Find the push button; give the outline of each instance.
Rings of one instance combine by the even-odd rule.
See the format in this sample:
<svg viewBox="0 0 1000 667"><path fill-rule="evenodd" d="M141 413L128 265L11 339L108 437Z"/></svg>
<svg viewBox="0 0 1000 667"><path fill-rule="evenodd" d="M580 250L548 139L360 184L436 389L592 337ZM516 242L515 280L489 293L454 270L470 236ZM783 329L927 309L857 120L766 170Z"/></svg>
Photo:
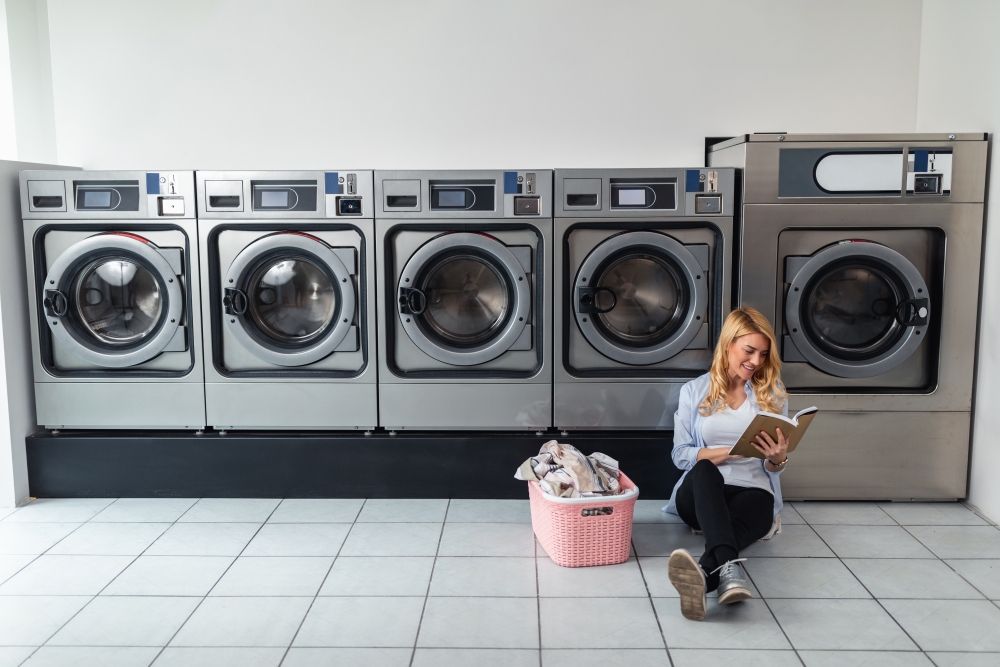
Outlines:
<svg viewBox="0 0 1000 667"><path fill-rule="evenodd" d="M695 214L720 214L722 210L722 196L717 196L701 195L695 197Z"/></svg>
<svg viewBox="0 0 1000 667"><path fill-rule="evenodd" d="M514 215L540 215L541 209L541 202L539 197L514 197Z"/></svg>
<svg viewBox="0 0 1000 667"><path fill-rule="evenodd" d="M184 200L183 197L158 197L158 213L162 216L183 216L185 212Z"/></svg>

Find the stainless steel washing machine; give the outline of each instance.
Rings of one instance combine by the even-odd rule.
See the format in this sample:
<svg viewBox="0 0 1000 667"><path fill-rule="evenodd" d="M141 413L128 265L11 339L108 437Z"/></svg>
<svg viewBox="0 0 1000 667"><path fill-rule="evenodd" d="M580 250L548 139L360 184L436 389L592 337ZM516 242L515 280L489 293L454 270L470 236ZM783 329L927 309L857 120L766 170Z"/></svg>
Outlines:
<svg viewBox="0 0 1000 667"><path fill-rule="evenodd" d="M205 426L205 412L199 303L198 245L193 172L77 171L22 171L19 176L29 295L37 423L49 428L124 429L199 429Z"/></svg>
<svg viewBox="0 0 1000 667"><path fill-rule="evenodd" d="M792 411L814 404L822 410L782 479L786 496L802 498L962 498L966 491L978 307L987 151L985 134L951 135L747 135L716 144L708 151L708 164L740 167L744 194L739 303L758 308L774 322L781 339L782 377L791 395Z"/></svg>
<svg viewBox="0 0 1000 667"><path fill-rule="evenodd" d="M557 169L555 173L554 424L562 429L672 429L681 386L708 370L722 321L731 308L734 196L734 169Z"/></svg>
<svg viewBox="0 0 1000 667"><path fill-rule="evenodd" d="M374 280L372 171L359 170L313 171L196 172L202 249L201 269L207 297L202 300L206 363L206 404L208 425L218 429L321 430L369 430L377 425L374 304L371 292Z"/></svg>
<svg viewBox="0 0 1000 667"><path fill-rule="evenodd" d="M381 285L377 296L382 325L379 330L379 424L389 429L543 429L552 425L551 380L552 172L548 170L472 171L375 171L377 260Z"/></svg>

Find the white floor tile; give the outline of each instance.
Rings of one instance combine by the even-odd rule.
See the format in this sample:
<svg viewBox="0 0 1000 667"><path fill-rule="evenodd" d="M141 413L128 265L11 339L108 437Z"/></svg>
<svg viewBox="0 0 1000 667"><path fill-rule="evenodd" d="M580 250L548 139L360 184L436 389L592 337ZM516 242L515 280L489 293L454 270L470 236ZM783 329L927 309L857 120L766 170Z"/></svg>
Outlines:
<svg viewBox="0 0 1000 667"><path fill-rule="evenodd" d="M0 595L96 595L135 559L131 556L46 555L39 557L0 587Z"/></svg>
<svg viewBox="0 0 1000 667"><path fill-rule="evenodd" d="M7 555L35 555L42 554L82 524L76 523L12 523L2 522L0 526L0 554Z"/></svg>
<svg viewBox="0 0 1000 667"><path fill-rule="evenodd" d="M448 501L440 499L369 499L365 503L356 521L360 523L394 523L417 522L439 523L444 522Z"/></svg>
<svg viewBox="0 0 1000 667"><path fill-rule="evenodd" d="M350 524L329 524L311 523L309 524L265 524L249 544L242 555L246 556L337 556L351 527Z"/></svg>
<svg viewBox="0 0 1000 667"><path fill-rule="evenodd" d="M200 599L185 597L119 597L110 596L95 598L57 633L47 644L53 646L164 646L177 631L199 603Z"/></svg>
<svg viewBox="0 0 1000 667"><path fill-rule="evenodd" d="M538 667L539 661L538 650L514 649L448 649L418 648L414 654L412 667L468 667L472 665L488 665L492 667Z"/></svg>
<svg viewBox="0 0 1000 667"><path fill-rule="evenodd" d="M538 604L536 598L520 598L444 597L428 599L421 623L417 646L424 648L511 648L538 649Z"/></svg>
<svg viewBox="0 0 1000 667"><path fill-rule="evenodd" d="M493 556L530 557L534 555L534 536L531 525L503 523L492 524L486 523L449 523L444 525L439 554L441 556Z"/></svg>
<svg viewBox="0 0 1000 667"><path fill-rule="evenodd" d="M284 556L282 557L241 557L236 560L221 579L211 591L211 596L315 596L334 560L332 557L306 557Z"/></svg>
<svg viewBox="0 0 1000 667"><path fill-rule="evenodd" d="M921 652L859 651L801 651L800 656L807 667L935 667L930 659Z"/></svg>
<svg viewBox="0 0 1000 667"><path fill-rule="evenodd" d="M880 508L878 504L870 502L797 502L790 504L806 522L812 525L828 524L833 525L896 525L896 521Z"/></svg>
<svg viewBox="0 0 1000 667"><path fill-rule="evenodd" d="M155 667L278 667L287 649L279 647L267 648L255 647L251 648L217 647L166 647L152 666Z"/></svg>
<svg viewBox="0 0 1000 667"><path fill-rule="evenodd" d="M14 575L34 560L38 556L30 555L0 555L0 585Z"/></svg>
<svg viewBox="0 0 1000 667"><path fill-rule="evenodd" d="M875 600L841 599L768 599L768 605L795 648L805 650L916 650L917 648L898 625Z"/></svg>
<svg viewBox="0 0 1000 667"><path fill-rule="evenodd" d="M681 523L667 523L665 524L634 524L632 531L632 541L636 552L639 557L648 557L669 556L675 549L684 548L697 558L704 552L705 540L704 536L694 534L688 525Z"/></svg>
<svg viewBox="0 0 1000 667"><path fill-rule="evenodd" d="M166 531L170 524L164 523L88 523L81 526L49 550L47 554L80 555L119 555L138 556Z"/></svg>
<svg viewBox="0 0 1000 667"><path fill-rule="evenodd" d="M989 524L970 509L958 502L940 503L913 503L909 502L895 503L880 503L880 507L902 525L987 525Z"/></svg>
<svg viewBox="0 0 1000 667"><path fill-rule="evenodd" d="M662 508L666 506L667 500L643 500L641 499L636 501L634 508L633 519L633 524L644 523L683 523L683 520L676 514L663 512Z"/></svg>
<svg viewBox="0 0 1000 667"><path fill-rule="evenodd" d="M839 559L817 558L752 558L743 564L763 597L770 598L871 598L870 594L854 575Z"/></svg>
<svg viewBox="0 0 1000 667"><path fill-rule="evenodd" d="M295 640L295 647L365 647L369 648L390 647L413 647L424 603L423 597L375 598L321 597L316 599Z"/></svg>
<svg viewBox="0 0 1000 667"><path fill-rule="evenodd" d="M135 560L103 590L102 595L119 595L140 596L145 595L168 596L204 596L209 592L233 561L234 557L200 556L152 556L144 555Z"/></svg>
<svg viewBox="0 0 1000 667"><path fill-rule="evenodd" d="M92 599L90 596L28 596L22 597L0 596L0 645L15 646L40 646Z"/></svg>
<svg viewBox="0 0 1000 667"><path fill-rule="evenodd" d="M28 667L148 667L160 651L160 647L84 647L80 646L68 647L43 646L23 666Z"/></svg>
<svg viewBox="0 0 1000 667"><path fill-rule="evenodd" d="M209 556L238 556L262 525L254 523L215 523L211 524L190 523L172 525L146 550L145 555Z"/></svg>
<svg viewBox="0 0 1000 667"><path fill-rule="evenodd" d="M836 554L839 558L932 558L935 556L902 528L897 526L818 525L813 525L814 529Z"/></svg>
<svg viewBox="0 0 1000 667"><path fill-rule="evenodd" d="M1000 559L1000 529L993 526L911 526L906 529L938 557L944 559L959 559L963 558L978 559Z"/></svg>
<svg viewBox="0 0 1000 667"><path fill-rule="evenodd" d="M120 498L93 517L92 522L123 522L127 523L140 522L169 523L175 521L189 509L198 500L193 498Z"/></svg>
<svg viewBox="0 0 1000 667"><path fill-rule="evenodd" d="M181 523L196 522L225 523L237 523L241 522L256 523L263 523L279 505L281 499L229 498L203 498L197 502L177 520Z"/></svg>
<svg viewBox="0 0 1000 667"><path fill-rule="evenodd" d="M983 599L983 595L971 586L942 561L921 559L846 559L845 563L875 597L884 599L901 598L952 599Z"/></svg>
<svg viewBox="0 0 1000 667"><path fill-rule="evenodd" d="M755 558L764 557L833 557L834 553L830 549L809 525L783 525L780 534L776 534L771 539L753 543L740 553L741 557Z"/></svg>
<svg viewBox="0 0 1000 667"><path fill-rule="evenodd" d="M365 499L284 499L268 520L268 523L350 523L356 520Z"/></svg>
<svg viewBox="0 0 1000 667"><path fill-rule="evenodd" d="M719 605L710 599L705 619L699 622L686 619L681 615L679 600L675 598L655 598L654 603L669 648L726 649L787 649L791 647L763 600L751 600L729 605Z"/></svg>
<svg viewBox="0 0 1000 667"><path fill-rule="evenodd" d="M170 646L288 647L312 601L311 597L220 597L216 598L206 598L172 641Z"/></svg>
<svg viewBox="0 0 1000 667"><path fill-rule="evenodd" d="M569 648L664 648L664 643L649 599L635 598L542 598L540 602L542 649Z"/></svg>
<svg viewBox="0 0 1000 667"><path fill-rule="evenodd" d="M18 667L30 656L32 652L36 650L36 647L25 646L19 647L8 647L0 646L0 667Z"/></svg>
<svg viewBox="0 0 1000 667"><path fill-rule="evenodd" d="M528 558L498 557L439 557L436 561L430 588L430 596L535 597L537 593L535 560Z"/></svg>
<svg viewBox="0 0 1000 667"><path fill-rule="evenodd" d="M884 606L924 651L979 651L1000 652L1000 610L993 603L983 600L882 600Z"/></svg>
<svg viewBox="0 0 1000 667"><path fill-rule="evenodd" d="M1000 653L979 653L957 652L929 652L928 655L933 661L937 667L995 667L1000 664Z"/></svg>
<svg viewBox="0 0 1000 667"><path fill-rule="evenodd" d="M529 500L495 499L452 499L449 506L446 521L450 523L516 523L531 524L531 518Z"/></svg>
<svg viewBox="0 0 1000 667"><path fill-rule="evenodd" d="M1000 560L996 559L989 560L979 559L958 559L944 561L948 565L985 596L993 600L1000 600Z"/></svg>
<svg viewBox="0 0 1000 667"><path fill-rule="evenodd" d="M348 665L362 667L409 667L411 656L413 652L411 648L301 648L293 647L289 651L281 667L331 667L343 665Z"/></svg>
<svg viewBox="0 0 1000 667"><path fill-rule="evenodd" d="M343 545L340 556L434 556L437 552L442 528L442 524L416 523L399 523L397 524L355 524Z"/></svg>
<svg viewBox="0 0 1000 667"><path fill-rule="evenodd" d="M548 558L538 558L538 582L539 594L543 597L648 597L648 592L636 559L632 558L624 563L593 567L569 568L558 566Z"/></svg>
<svg viewBox="0 0 1000 667"><path fill-rule="evenodd" d="M435 558L431 557L348 557L340 556L335 562L319 594L325 596L426 596Z"/></svg>
<svg viewBox="0 0 1000 667"><path fill-rule="evenodd" d="M39 498L21 507L2 520L6 523L41 522L54 522L81 523L89 520L115 500L113 499Z"/></svg>
<svg viewBox="0 0 1000 667"><path fill-rule="evenodd" d="M714 667L801 667L801 663L793 650L739 650L683 649L671 648L670 653L673 663L673 667L703 667L707 665Z"/></svg>

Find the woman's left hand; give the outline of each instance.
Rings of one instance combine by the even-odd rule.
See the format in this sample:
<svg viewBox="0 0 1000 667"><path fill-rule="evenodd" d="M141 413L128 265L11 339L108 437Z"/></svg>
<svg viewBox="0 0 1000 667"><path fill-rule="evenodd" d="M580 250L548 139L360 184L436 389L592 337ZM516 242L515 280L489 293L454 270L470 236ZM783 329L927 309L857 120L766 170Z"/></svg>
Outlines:
<svg viewBox="0 0 1000 667"><path fill-rule="evenodd" d="M776 428L777 441L771 438L770 435L763 431L755 438L756 442L751 443L759 451L764 454L768 461L776 468L784 462L787 458L788 441L780 428Z"/></svg>

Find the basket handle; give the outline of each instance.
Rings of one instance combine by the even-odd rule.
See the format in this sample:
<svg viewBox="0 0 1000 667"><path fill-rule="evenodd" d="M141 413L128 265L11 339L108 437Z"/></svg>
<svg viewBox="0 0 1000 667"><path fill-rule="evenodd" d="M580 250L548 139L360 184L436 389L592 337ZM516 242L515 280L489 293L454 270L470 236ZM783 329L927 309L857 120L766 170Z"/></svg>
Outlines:
<svg viewBox="0 0 1000 667"><path fill-rule="evenodd" d="M585 508L581 511L581 515L585 517L594 516L605 516L613 514L614 510L613 506L606 506L604 507L593 507Z"/></svg>

